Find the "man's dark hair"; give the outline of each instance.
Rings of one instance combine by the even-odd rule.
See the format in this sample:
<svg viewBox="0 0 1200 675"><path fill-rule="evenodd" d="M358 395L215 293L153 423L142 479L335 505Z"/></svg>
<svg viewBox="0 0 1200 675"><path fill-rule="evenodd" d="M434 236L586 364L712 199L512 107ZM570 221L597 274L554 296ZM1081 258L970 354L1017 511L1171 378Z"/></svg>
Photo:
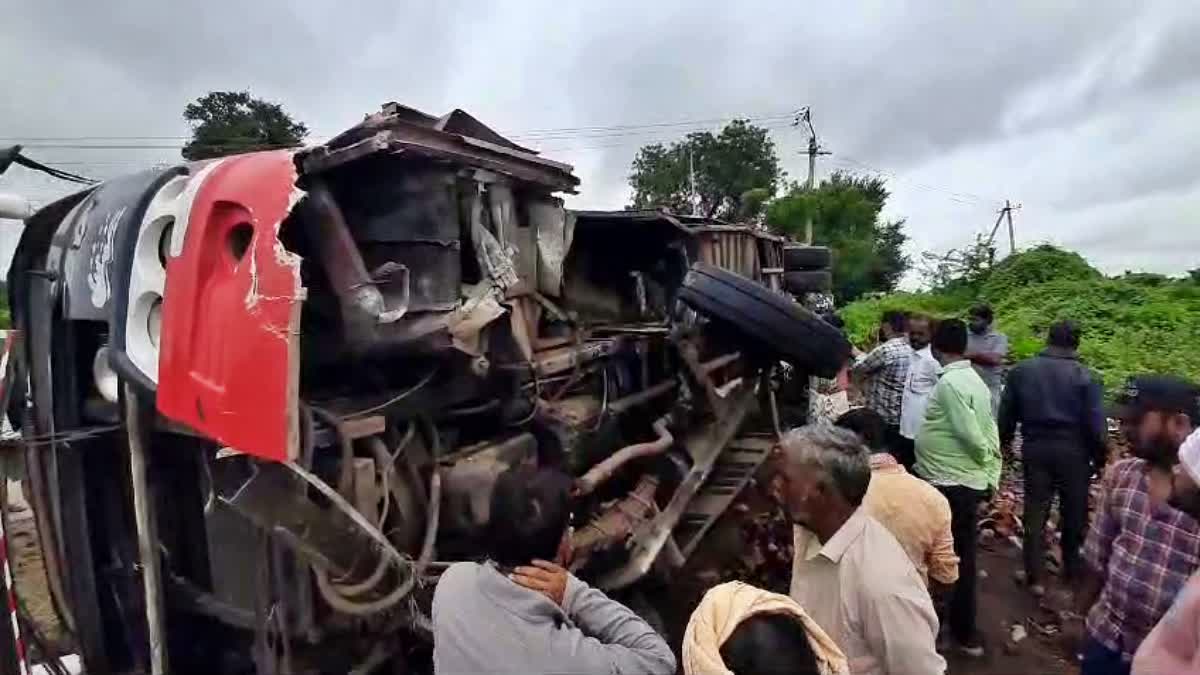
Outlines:
<svg viewBox="0 0 1200 675"><path fill-rule="evenodd" d="M1076 349L1079 347L1082 335L1082 330L1075 322L1067 320L1056 322L1049 327L1047 342L1050 346L1068 349Z"/></svg>
<svg viewBox="0 0 1200 675"><path fill-rule="evenodd" d="M491 498L487 537L489 541L489 558L503 566L525 565L534 559L554 560L563 537L570 523L570 493L572 482L569 476L557 470L524 466L516 466L503 472L496 480Z"/></svg>
<svg viewBox="0 0 1200 675"><path fill-rule="evenodd" d="M720 648L720 654L727 668L736 675L816 675L820 672L816 657L803 626L797 619L785 614L760 613L743 620Z"/></svg>
<svg viewBox="0 0 1200 675"><path fill-rule="evenodd" d="M892 330L899 333L904 333L907 329L907 316L906 312L895 310L884 311L881 317L880 323L890 326Z"/></svg>
<svg viewBox="0 0 1200 675"><path fill-rule="evenodd" d="M970 317L983 319L990 323L994 321L994 315L992 307L987 304L978 304L972 307L971 307L968 313Z"/></svg>
<svg viewBox="0 0 1200 675"><path fill-rule="evenodd" d="M884 438L885 430L885 423L882 417L872 409L861 407L850 410L842 415L836 420L835 425L852 431L859 436L864 444L873 452L886 452Z"/></svg>
<svg viewBox="0 0 1200 675"><path fill-rule="evenodd" d="M956 319L949 319L940 322L933 336L932 343L933 349L941 353L956 354L965 354L968 340L967 327L963 321Z"/></svg>

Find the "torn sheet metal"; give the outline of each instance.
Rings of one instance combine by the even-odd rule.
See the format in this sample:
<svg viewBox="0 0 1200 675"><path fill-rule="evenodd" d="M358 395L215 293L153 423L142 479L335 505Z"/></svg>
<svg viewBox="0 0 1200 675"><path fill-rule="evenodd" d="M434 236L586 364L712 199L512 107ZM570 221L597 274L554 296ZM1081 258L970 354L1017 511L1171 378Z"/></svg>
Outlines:
<svg viewBox="0 0 1200 675"><path fill-rule="evenodd" d="M512 252L484 226L482 218L482 197L473 194L470 208L471 216L472 238L480 269L489 276L506 294L521 282L514 262Z"/></svg>
<svg viewBox="0 0 1200 675"><path fill-rule="evenodd" d="M482 337L484 328L504 314L506 310L500 304L494 295L494 288L487 284L480 284L469 292L467 300L450 315L447 324L454 348L472 356L483 355L485 346Z"/></svg>
<svg viewBox="0 0 1200 675"><path fill-rule="evenodd" d="M564 210L561 200L553 199L542 201L530 201L527 206L528 218L536 234L537 256L537 286L540 293L558 298L562 294L565 259L570 246L574 223L574 214Z"/></svg>
<svg viewBox="0 0 1200 675"><path fill-rule="evenodd" d="M486 194L489 220L492 233L501 244L511 261L517 279L517 283L504 286L509 297L526 294L536 288L537 270L536 233L527 222L521 222L512 188L500 182L488 184Z"/></svg>
<svg viewBox="0 0 1200 675"><path fill-rule="evenodd" d="M298 161L305 175L321 173L373 155L401 153L431 158L457 165L486 169L509 177L519 182L534 184L553 191L573 192L579 181L572 173L572 166L540 157L536 153L511 143L461 111L452 114L441 120L407 107L393 104L385 105L381 113L370 115L361 123L334 138L327 143L301 152Z"/></svg>
<svg viewBox="0 0 1200 675"><path fill-rule="evenodd" d="M159 367L158 409L166 416L249 455L283 462L297 456L298 327L304 291L300 279L300 258L286 250L278 238L280 226L291 210L296 172L288 150L230 157L214 169L197 194L188 215L189 226L180 256L169 260L162 314L162 348Z"/></svg>

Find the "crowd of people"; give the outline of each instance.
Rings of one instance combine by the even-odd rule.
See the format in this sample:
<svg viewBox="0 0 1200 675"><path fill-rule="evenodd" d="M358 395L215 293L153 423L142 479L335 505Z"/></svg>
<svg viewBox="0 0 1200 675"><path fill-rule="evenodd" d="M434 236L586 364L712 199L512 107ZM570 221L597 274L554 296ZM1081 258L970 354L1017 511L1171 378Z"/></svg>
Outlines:
<svg viewBox="0 0 1200 675"><path fill-rule="evenodd" d="M987 650L977 626L979 512L997 489L1005 461L1019 436L1025 485L1023 565L1013 580L1036 598L1046 593L1045 548L1047 514L1056 495L1061 516L1062 575L1085 621L1080 650L1082 675L1200 674L1200 387L1176 376L1149 375L1132 378L1107 412L1101 380L1079 360L1080 328L1067 320L1052 325L1043 352L1007 370L1008 339L994 329L991 308L972 308L966 321L887 313L881 323L878 347L855 355L840 378L816 383L810 423L784 434L769 467L771 490L795 529L794 562L787 596L733 581L710 588L694 611L683 637L681 665L687 675L791 673L822 675L937 675L945 672L947 649L978 658ZM434 593L434 667L438 673L675 673L678 663L666 641L642 617L569 573L571 480L553 469L517 467L500 476L492 496L489 559L455 564L445 572ZM1133 454L1108 466L1108 416L1118 419ZM1088 491L1093 480L1102 481L1102 496L1092 523L1088 525ZM845 389L853 379L865 405L851 408Z"/></svg>

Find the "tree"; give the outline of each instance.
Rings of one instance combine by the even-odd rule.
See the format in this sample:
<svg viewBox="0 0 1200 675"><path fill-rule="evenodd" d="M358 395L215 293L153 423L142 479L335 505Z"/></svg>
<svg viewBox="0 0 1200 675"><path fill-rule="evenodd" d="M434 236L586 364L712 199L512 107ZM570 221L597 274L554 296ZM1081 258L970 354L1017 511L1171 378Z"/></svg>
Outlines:
<svg viewBox="0 0 1200 675"><path fill-rule="evenodd" d="M691 176L694 167L696 191L699 197L700 215L710 218L733 220L754 218L761 214L767 200L774 196L784 176L774 145L766 129L751 124L745 120L733 120L716 135L709 132L690 133L685 139L666 146L658 143L642 147L633 162L629 179L633 192L633 208L665 207L677 213L691 213Z"/></svg>
<svg viewBox="0 0 1200 675"><path fill-rule="evenodd" d="M305 125L296 121L278 104L250 97L249 92L215 91L200 97L186 107L183 116L192 126L192 139L182 150L183 158L190 160L204 159L254 151L300 146L309 132Z"/></svg>
<svg viewBox="0 0 1200 675"><path fill-rule="evenodd" d="M792 185L789 193L771 203L767 211L766 221L769 228L785 236L797 237L803 234L805 220L811 215L813 222L814 243L831 247L834 252L834 296L840 302L849 302L869 292L889 292L894 290L909 267L911 262L902 250L908 238L903 229L905 220L888 221L879 217L889 195L882 179L875 177L858 177L845 172L836 172L811 192L797 184Z"/></svg>
<svg viewBox="0 0 1200 675"><path fill-rule="evenodd" d="M959 249L951 249L943 254L928 252L922 253L922 267L920 271L927 285L932 289L947 291L962 288L968 288L975 292L996 264L996 245L982 234L977 234L974 242Z"/></svg>

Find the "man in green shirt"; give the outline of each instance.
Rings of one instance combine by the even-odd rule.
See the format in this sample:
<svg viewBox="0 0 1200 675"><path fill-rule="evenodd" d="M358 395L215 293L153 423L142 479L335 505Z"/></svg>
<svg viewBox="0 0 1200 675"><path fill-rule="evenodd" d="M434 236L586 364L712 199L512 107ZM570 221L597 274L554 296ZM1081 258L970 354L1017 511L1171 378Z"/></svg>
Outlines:
<svg viewBox="0 0 1200 675"><path fill-rule="evenodd" d="M947 320L940 324L933 338L933 353L943 366L942 376L931 395L925 418L916 442L916 473L927 480L944 494L950 503L955 552L960 559L959 576L952 595L949 613L951 634L965 655L983 656L983 647L976 629L978 504L999 484L1001 461L998 430L992 411L991 392L964 355L967 350L967 327L961 320Z"/></svg>

